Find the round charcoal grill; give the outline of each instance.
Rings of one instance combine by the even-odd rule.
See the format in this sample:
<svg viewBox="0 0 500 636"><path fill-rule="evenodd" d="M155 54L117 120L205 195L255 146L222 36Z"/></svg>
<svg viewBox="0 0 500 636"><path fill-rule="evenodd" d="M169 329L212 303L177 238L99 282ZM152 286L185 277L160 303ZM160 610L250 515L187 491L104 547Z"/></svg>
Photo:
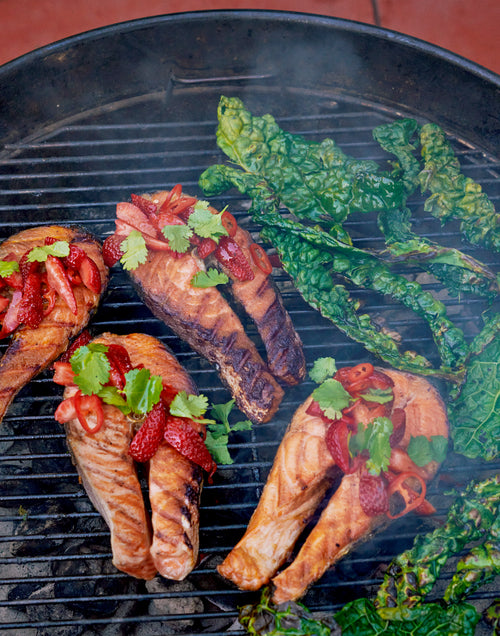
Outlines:
<svg viewBox="0 0 500 636"><path fill-rule="evenodd" d="M0 68L0 234L2 239L21 229L42 224L81 224L103 239L114 230L114 205L136 193L183 185L186 191L202 196L196 182L205 167L225 160L215 143L216 111L220 95L239 96L254 114L272 113L284 129L318 140L332 136L347 154L383 162L389 159L371 138L372 127L404 115L441 124L450 136L466 175L474 177L497 205L500 195L499 77L443 50L398 34L337 19L277 12L229 11L172 15L121 24L56 43ZM0 624L3 632L29 636L219 634L243 632L237 621L239 605L257 600L259 594L241 593L217 575L216 566L242 535L262 489L281 437L294 410L313 389L309 380L287 393L274 421L231 437L232 466L221 466L212 484L204 487L201 510L201 562L185 581L136 581L112 567L108 529L86 495L69 456L62 429L52 417L62 393L46 372L28 385L11 405L0 430ZM432 520L408 515L362 544L311 588L304 600L313 611L332 612L351 599L376 593L384 563L411 545L415 534L430 530L443 519L451 500L446 491L498 471L498 463L472 462L451 454L429 491L438 513ZM105 299L91 324L92 333L145 331L167 343L210 401L216 404L230 399L213 369L150 314L133 291L124 272L115 267ZM275 273L287 307L303 341L309 367L318 356L334 356L340 366L374 359L303 302L283 272ZM434 346L425 323L389 299L361 290L352 293L381 324L400 331L407 346L437 362ZM446 302L450 315L471 339L477 332L484 303L476 298L449 299L432 280L409 272ZM416 231L447 245L462 246L457 228L443 227L423 212L423 200L411 199ZM375 219L361 216L350 219L348 229L359 247L381 246ZM241 224L258 234L247 213L248 202L235 191L214 200L216 206L228 205ZM489 605L500 591L490 584L472 598L479 610ZM500 258L478 248L461 247L497 270ZM236 308L250 334L262 349L255 329L240 308ZM451 578L451 570L444 573L440 586Z"/></svg>

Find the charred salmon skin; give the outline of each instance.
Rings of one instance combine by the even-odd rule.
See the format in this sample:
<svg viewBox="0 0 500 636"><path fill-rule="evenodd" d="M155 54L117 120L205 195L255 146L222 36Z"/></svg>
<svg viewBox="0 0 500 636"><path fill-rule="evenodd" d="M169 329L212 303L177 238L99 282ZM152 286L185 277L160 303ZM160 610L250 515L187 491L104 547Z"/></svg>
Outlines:
<svg viewBox="0 0 500 636"><path fill-rule="evenodd" d="M396 491L405 499L405 512L413 509L422 514L431 514L432 506L425 499L425 483L435 475L439 465L434 459L423 467L416 466L406 452L411 437L448 436L446 409L438 393L426 379L393 370L375 369L369 364L343 370L339 377L344 386L349 388L353 401L339 420L329 419L311 396L297 411L282 441L260 500L243 537L218 568L219 572L242 589L253 589L271 582L273 586L273 600L278 603L300 598L325 571L352 549L353 545L396 516L391 510L390 496ZM295 508L302 510L303 496L300 487L286 488L286 475L293 474L296 484L307 484L315 465L323 475L332 470L334 463L341 469L342 479L332 494L327 493L326 505L295 557L287 566L298 536L298 531L283 532L283 509L288 516ZM349 458L347 442L349 430L352 437L359 425L366 427L379 417L392 419L394 432L391 436L391 451L389 465L377 478L369 473L366 466L366 453ZM379 405L364 400L360 395L373 387L392 391L392 400ZM318 435L323 438L318 446L331 457L322 463L314 453L304 452ZM360 367L370 369L362 382L347 381L349 372L353 378ZM322 498L313 496L305 517L309 519ZM304 421L300 441L296 437L296 419Z"/></svg>
<svg viewBox="0 0 500 636"><path fill-rule="evenodd" d="M83 229L57 226L48 226L27 229L6 239L0 246L0 261L7 263L17 263L18 269L6 279L2 279L2 300L6 305L3 319L2 336L13 336L0 362L0 421L4 417L6 410L19 390L46 368L66 350L71 340L85 328L98 305L108 281L108 270L103 261L100 242ZM50 255L45 262L29 261L28 256L34 248L39 248L57 240L69 245L70 252L67 257L58 258Z"/></svg>
<svg viewBox="0 0 500 636"><path fill-rule="evenodd" d="M117 207L116 232L105 243L105 251L117 248L118 254L110 264L120 258L120 251L126 237L139 232L145 241L146 250L143 262L134 267L128 267L133 284L151 312L216 367L223 382L230 390L239 408L254 422L269 421L277 409L284 394L280 384L296 384L304 378L305 365L301 342L285 309L277 289L270 279L270 269L264 252L251 242L250 235L239 228L231 215L218 212L208 206L201 211L196 207L202 202L186 195L177 186L173 190L132 197L132 203L120 203ZM238 316L214 284L197 282L199 274L206 274L214 263L226 272L234 296L255 321L268 355L268 363L264 362L255 344L245 332ZM192 220L201 217L208 214L208 220L199 230ZM179 231L187 237L183 245L172 239ZM211 219L216 219L215 230L211 230ZM259 253L254 259L251 252ZM207 234L214 232L213 239Z"/></svg>
<svg viewBox="0 0 500 636"><path fill-rule="evenodd" d="M104 403L102 425L94 429L96 416L90 408L85 428L73 408L71 399L78 390L69 378L63 400L56 411L55 418L65 425L68 444L76 466L89 497L106 522L110 530L114 566L136 578L151 579L159 572L164 577L177 580L184 578L197 563L199 540L199 503L202 485L202 471L199 465L188 458L165 441L159 440L156 450L148 460L144 459L149 485L149 498L152 514L150 518L146 508L131 447L136 435L137 421L115 406ZM151 375L161 377L162 393L175 394L182 391L192 395L197 394L194 383L170 351L153 336L135 333L123 336L106 333L91 341L97 345L103 345L116 356L116 350L126 352L120 356L128 360L125 370L147 368Z"/></svg>

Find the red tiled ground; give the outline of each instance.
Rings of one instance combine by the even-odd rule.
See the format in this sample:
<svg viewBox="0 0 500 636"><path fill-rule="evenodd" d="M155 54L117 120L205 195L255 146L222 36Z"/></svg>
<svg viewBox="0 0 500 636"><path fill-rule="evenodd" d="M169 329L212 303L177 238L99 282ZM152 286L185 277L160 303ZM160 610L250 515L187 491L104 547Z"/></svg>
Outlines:
<svg viewBox="0 0 500 636"><path fill-rule="evenodd" d="M0 41L0 65L41 46L81 32L115 23L143 17L186 11L214 9L263 9L307 12L345 18L382 26L423 39L458 53L500 74L500 38L497 33L500 22L500 0L371 0L310 0L306 3L302 0L76 0L0 0L0 23L2 27L2 37Z"/></svg>

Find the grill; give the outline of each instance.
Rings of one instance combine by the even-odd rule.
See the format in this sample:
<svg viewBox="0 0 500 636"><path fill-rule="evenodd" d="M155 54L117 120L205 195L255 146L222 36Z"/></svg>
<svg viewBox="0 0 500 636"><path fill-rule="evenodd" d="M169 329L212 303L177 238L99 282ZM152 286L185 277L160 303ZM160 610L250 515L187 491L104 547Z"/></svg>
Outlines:
<svg viewBox="0 0 500 636"><path fill-rule="evenodd" d="M220 94L240 96L253 113L273 112L282 127L315 140L332 136L349 155L383 161L389 159L372 140L371 128L401 115L433 119L447 128L466 174L478 181L496 204L500 197L498 132L488 105L494 104L498 80L483 70L413 40L343 21L269 12L208 12L138 21L80 36L26 56L0 70L3 147L0 151L0 238L5 238L15 231L40 224L69 223L83 225L103 239L114 230L114 205L134 193L170 188L180 182L186 191L200 196L197 179L206 166L225 160L215 144L216 110ZM32 636L198 634L242 633L237 618L239 605L257 600L257 595L238 591L218 576L216 566L240 538L255 507L285 427L296 408L313 389L309 381L288 392L274 421L231 436L230 451L236 463L221 467L201 497L200 564L184 582L138 581L113 569L108 530L79 483L67 449L63 431L52 417L62 393L46 372L24 388L10 408L0 430L0 623L4 632ZM415 534L432 529L444 516L451 501L448 490L499 470L498 463L472 462L451 454L429 491L437 512L433 519L402 518L361 545L311 588L304 600L314 612L333 612L351 599L376 593L384 563L411 545ZM91 324L92 333L144 331L165 341L213 404L230 398L213 369L151 315L137 297L123 272L116 268L101 306ZM303 343L309 367L319 355L333 355L340 366L373 359L302 301L283 272L275 277ZM437 363L429 330L418 318L386 298L361 290L352 292L381 323L398 330L410 346ZM478 316L486 304L472 297L459 301L441 294L450 314L471 339L479 329ZM460 246L458 228L443 229L423 212L422 199L411 200L417 231L444 244ZM351 218L348 229L359 247L381 246L374 218ZM227 204L239 222L258 235L247 214L248 202L234 191L213 201L220 208ZM450 80L475 89L451 110L452 96L446 97ZM302 50L297 76L288 75L289 56L276 55L284 43L290 45L290 58ZM481 610L499 594L490 585L471 599ZM400 65L385 88L382 81L394 46ZM468 252L497 270L498 257L471 247ZM347 58L371 62L367 71L355 65L348 81ZM254 327L238 307L248 333L262 350ZM439 291L432 280L410 271L427 288ZM422 80L431 60L433 78ZM325 80L325 66L336 78ZM442 91L435 100L427 98L433 91ZM441 586L452 576L446 570ZM341 60L333 54L342 48Z"/></svg>

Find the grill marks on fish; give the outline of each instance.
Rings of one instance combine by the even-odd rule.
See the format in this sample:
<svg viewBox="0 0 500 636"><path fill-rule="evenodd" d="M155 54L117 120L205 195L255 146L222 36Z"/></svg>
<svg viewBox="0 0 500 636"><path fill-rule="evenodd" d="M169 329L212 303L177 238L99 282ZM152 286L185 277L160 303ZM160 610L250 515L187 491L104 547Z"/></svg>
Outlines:
<svg viewBox="0 0 500 636"><path fill-rule="evenodd" d="M267 368L255 345L246 334L237 315L216 288L196 288L191 285L191 279L199 269L196 260L188 253L177 259L164 252L150 252L146 263L130 272L131 278L139 294L154 315L165 323L194 349L217 367L222 381L229 387L239 408L252 420L260 422L268 421L276 411L283 396L283 390Z"/></svg>
<svg viewBox="0 0 500 636"><path fill-rule="evenodd" d="M36 246L43 245L47 235L81 247L98 267L101 275L102 293L97 295L82 285L78 285L73 289L77 305L77 315L73 314L61 297L57 296L54 308L35 329L25 326L18 327L0 362L0 421L14 398L21 389L38 374L45 369L66 350L71 339L85 328L97 307L108 280L108 270L103 262L100 244L93 236L81 229L56 226L47 226L28 229L10 237L0 245L0 260L14 257L17 261L28 251Z"/></svg>
<svg viewBox="0 0 500 636"><path fill-rule="evenodd" d="M238 226L234 239L242 250L254 273L254 279L247 281L238 281L227 268L222 268L230 278L232 282L230 288L235 299L241 303L247 313L254 321L266 350L268 366L272 374L282 383L292 386L297 384L304 379L306 370L305 359L301 340L297 333L290 317L284 306L282 298L271 276L266 274L254 264L250 248L253 240L249 232Z"/></svg>
<svg viewBox="0 0 500 636"><path fill-rule="evenodd" d="M273 582L273 601L279 603L300 598L314 581L352 549L357 542L369 537L374 530L389 524L386 515L371 517L365 514L359 502L360 471L345 475L331 496L327 491L334 480L333 462L324 440L328 426L320 418L308 415L306 411L311 397L297 410L281 443L258 505L243 537L218 568L219 572L242 589L257 589L262 585ZM393 409L404 409L406 420L405 434L398 447L406 449L412 436L448 435L448 425L445 405L435 388L424 378L393 370L379 369L394 381L394 398ZM327 502L312 530L304 539L302 546L290 564L286 565L301 531L326 494ZM430 462L422 472L427 480L433 479L438 467L437 462Z"/></svg>
<svg viewBox="0 0 500 636"><path fill-rule="evenodd" d="M110 528L114 565L119 569L137 578L150 579L158 572L167 578L181 580L195 567L198 558L199 542L199 504L202 487L202 470L166 443L162 443L147 467L151 520L146 511L135 464L127 452L133 435L132 423L117 408L105 405L105 424L95 435L86 434L76 420L66 425L68 442L79 473L89 497ZM193 394L197 393L194 383L170 351L156 338L143 334L130 334L123 337L107 333L93 340L98 343L122 345L128 350L133 367L143 363L153 375L160 375L165 383L177 390ZM66 389L66 396L75 389Z"/></svg>

